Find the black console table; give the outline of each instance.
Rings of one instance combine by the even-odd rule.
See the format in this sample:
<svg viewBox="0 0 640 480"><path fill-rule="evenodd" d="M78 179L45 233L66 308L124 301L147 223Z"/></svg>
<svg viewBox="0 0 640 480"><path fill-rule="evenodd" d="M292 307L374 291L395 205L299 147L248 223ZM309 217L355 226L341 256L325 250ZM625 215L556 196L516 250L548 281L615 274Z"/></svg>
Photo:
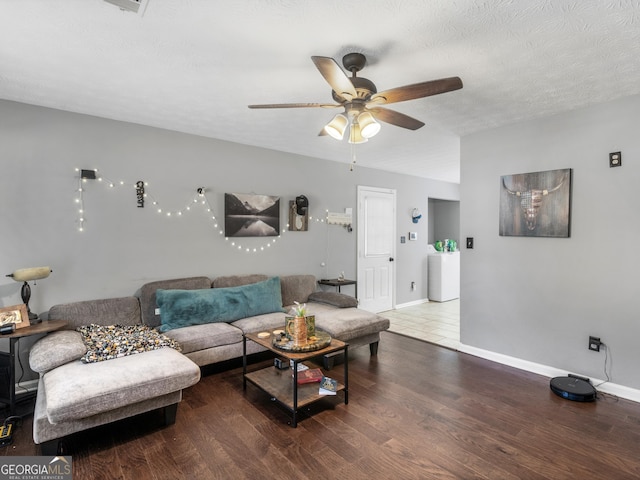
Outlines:
<svg viewBox="0 0 640 480"><path fill-rule="evenodd" d="M357 281L353 280L345 279L341 280L336 278L337 279L322 279L318 281L318 284L336 287L337 291L341 294L341 287L348 285L354 285L355 291L355 296L357 299Z"/></svg>

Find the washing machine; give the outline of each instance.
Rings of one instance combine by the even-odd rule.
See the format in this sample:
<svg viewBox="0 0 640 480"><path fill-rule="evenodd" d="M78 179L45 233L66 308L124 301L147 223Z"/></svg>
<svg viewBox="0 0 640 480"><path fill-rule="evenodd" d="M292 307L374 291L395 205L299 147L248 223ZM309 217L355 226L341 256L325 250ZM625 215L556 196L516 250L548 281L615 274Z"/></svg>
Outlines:
<svg viewBox="0 0 640 480"><path fill-rule="evenodd" d="M454 252L441 252L429 253L427 265L428 291L428 297L430 301L443 302L459 298L460 292L460 251Z"/></svg>

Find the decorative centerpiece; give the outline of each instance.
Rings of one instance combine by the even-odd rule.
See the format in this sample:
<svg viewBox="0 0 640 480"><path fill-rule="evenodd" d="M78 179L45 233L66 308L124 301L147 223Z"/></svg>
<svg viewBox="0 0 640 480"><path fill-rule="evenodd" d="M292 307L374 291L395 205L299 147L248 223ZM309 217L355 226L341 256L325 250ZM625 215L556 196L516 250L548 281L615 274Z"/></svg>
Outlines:
<svg viewBox="0 0 640 480"><path fill-rule="evenodd" d="M325 347L331 343L331 336L325 332L317 331L315 327L315 315L306 315L307 311L306 304L302 304L295 302L295 306L290 311L289 315L285 315L285 327L284 331L278 330L273 332L273 345L277 348L288 351L295 352L305 352L317 350Z"/></svg>

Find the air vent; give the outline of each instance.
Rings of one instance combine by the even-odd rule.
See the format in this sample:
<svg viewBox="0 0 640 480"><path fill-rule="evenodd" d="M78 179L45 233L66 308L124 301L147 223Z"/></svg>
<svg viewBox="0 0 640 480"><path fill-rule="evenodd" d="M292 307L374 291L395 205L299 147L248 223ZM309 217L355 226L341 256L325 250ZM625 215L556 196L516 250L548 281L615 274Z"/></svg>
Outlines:
<svg viewBox="0 0 640 480"><path fill-rule="evenodd" d="M138 13L139 8L141 4L142 0L103 0L106 2L115 5L124 11L128 11Z"/></svg>

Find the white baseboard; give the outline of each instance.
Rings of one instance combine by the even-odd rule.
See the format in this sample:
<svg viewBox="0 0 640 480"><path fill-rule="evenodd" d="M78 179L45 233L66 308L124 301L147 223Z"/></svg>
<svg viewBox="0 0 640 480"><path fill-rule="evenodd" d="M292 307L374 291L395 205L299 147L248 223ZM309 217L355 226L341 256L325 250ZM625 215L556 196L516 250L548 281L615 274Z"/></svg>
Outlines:
<svg viewBox="0 0 640 480"><path fill-rule="evenodd" d="M458 351L489 360L516 368L545 376L549 378L560 376L565 376L569 373L579 375L583 375L579 372L569 372L553 367L497 353L466 345L460 344ZM602 385L597 387L598 391L616 396L640 403L640 390L631 388L613 383L607 382ZM591 378L592 385L597 385L605 380L600 379Z"/></svg>
<svg viewBox="0 0 640 480"><path fill-rule="evenodd" d="M429 302L429 299L422 299L418 300L401 304L397 304L394 309L399 309L411 306L414 306Z"/></svg>

